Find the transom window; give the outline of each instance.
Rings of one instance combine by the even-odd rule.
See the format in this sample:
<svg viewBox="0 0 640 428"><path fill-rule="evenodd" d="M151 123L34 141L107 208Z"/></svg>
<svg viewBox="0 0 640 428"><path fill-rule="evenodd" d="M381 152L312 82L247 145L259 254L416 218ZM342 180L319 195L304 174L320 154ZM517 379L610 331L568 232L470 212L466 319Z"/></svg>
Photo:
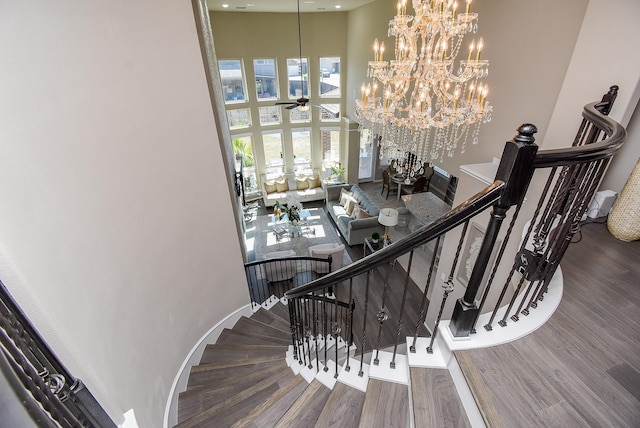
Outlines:
<svg viewBox="0 0 640 428"><path fill-rule="evenodd" d="M274 100L279 98L278 93L278 82L276 64L275 59L253 59L256 88L256 93L258 100Z"/></svg>
<svg viewBox="0 0 640 428"><path fill-rule="evenodd" d="M244 76L244 72L241 60L220 60L218 62L221 80L223 88L225 103L230 104L228 103L247 102L245 79Z"/></svg>
<svg viewBox="0 0 640 428"><path fill-rule="evenodd" d="M294 59L289 58L287 61L288 89L288 97L291 99L297 99L303 96L309 98L309 92L308 63L307 58L292 58Z"/></svg>

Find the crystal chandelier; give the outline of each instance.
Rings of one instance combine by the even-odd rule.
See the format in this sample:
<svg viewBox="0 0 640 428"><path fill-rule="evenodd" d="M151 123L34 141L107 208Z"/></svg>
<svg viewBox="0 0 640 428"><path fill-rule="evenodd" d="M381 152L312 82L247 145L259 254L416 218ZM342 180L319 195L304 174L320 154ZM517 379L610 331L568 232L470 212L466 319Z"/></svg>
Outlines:
<svg viewBox="0 0 640 428"><path fill-rule="evenodd" d="M488 75L489 62L481 58L484 43L482 38L470 40L467 59L456 60L466 33L477 33L478 14L470 11L471 0L466 0L465 12L458 12L458 2L451 0L413 0L414 16L406 14L406 0L398 0L396 15L389 23L388 37L395 37L395 60L384 60L385 46L376 39L374 43L374 60L368 62L367 76L372 82L362 85L360 99L356 101L355 116L363 128L367 126L379 147L380 156L398 160L400 167L413 174L429 159L443 159L445 153L451 158L458 148L463 153L471 131L473 144L477 144L480 124L490 121L492 108L487 101L488 86L480 81ZM407 163L407 151L413 155Z"/></svg>

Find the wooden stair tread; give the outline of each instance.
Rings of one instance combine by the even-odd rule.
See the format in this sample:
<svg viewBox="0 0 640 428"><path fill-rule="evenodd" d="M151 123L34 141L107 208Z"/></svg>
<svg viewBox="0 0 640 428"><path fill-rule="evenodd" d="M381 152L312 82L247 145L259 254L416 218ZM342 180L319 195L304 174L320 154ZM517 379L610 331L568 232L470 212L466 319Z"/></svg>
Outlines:
<svg viewBox="0 0 640 428"><path fill-rule="evenodd" d="M240 317L232 329L235 331L245 331L249 333L264 335L271 337L280 338L289 341L291 340L291 333L287 330L284 331L251 318L244 317Z"/></svg>
<svg viewBox="0 0 640 428"><path fill-rule="evenodd" d="M288 307L283 304L279 302L270 309L270 312L284 320L288 323L289 323L289 311Z"/></svg>
<svg viewBox="0 0 640 428"><path fill-rule="evenodd" d="M279 390L281 386L285 384L294 377L293 373L289 370L283 370L285 371L276 373L256 383L236 394L228 397L223 401L213 406L209 407L189 418L183 421L179 422L176 428L187 428L220 426L230 426L247 414L247 411L251 411L262 403ZM215 418L215 424L212 424L212 418Z"/></svg>
<svg viewBox="0 0 640 428"><path fill-rule="evenodd" d="M449 371L445 369L423 368L414 368L410 368L412 398L415 427L426 426L471 427ZM487 425L492 427L497 425Z"/></svg>
<svg viewBox="0 0 640 428"><path fill-rule="evenodd" d="M210 344L206 346L199 364L205 364L226 361L232 361L242 359L254 358L271 355L278 355L282 356L286 353L287 347L282 345L268 346L270 345L241 345L219 344Z"/></svg>
<svg viewBox="0 0 640 428"><path fill-rule="evenodd" d="M215 405L238 393L272 375L284 373L288 369L285 364L273 364L259 370L254 369L241 375L232 375L225 378L217 378L208 383L192 387L179 394L178 407L178 421L183 421L206 409Z"/></svg>
<svg viewBox="0 0 640 428"><path fill-rule="evenodd" d="M226 344L246 344L269 345L282 345L287 346L291 343L291 339L287 340L280 338L251 333L240 331L225 329L219 337L217 343Z"/></svg>
<svg viewBox="0 0 640 428"><path fill-rule="evenodd" d="M357 427L359 422L365 398L365 393L361 391L341 383L337 381L321 413L316 422L315 427L322 428L337 426L342 427Z"/></svg>
<svg viewBox="0 0 640 428"><path fill-rule="evenodd" d="M267 361L260 363L235 367L220 368L216 370L208 370L196 371L192 368L188 380L187 391L195 387L196 387L216 382L230 377L243 376L253 371L259 371L267 369L275 364L280 365L282 370L288 370L283 357L280 361Z"/></svg>
<svg viewBox="0 0 640 428"><path fill-rule="evenodd" d="M284 359L284 353L279 353L277 354L273 354L242 359L237 359L229 361L224 361L200 364L191 368L191 373L197 373L201 372L229 368L236 368L242 366L251 366L267 362L279 361Z"/></svg>
<svg viewBox="0 0 640 428"><path fill-rule="evenodd" d="M268 426L274 426L287 411L305 389L309 386L302 376L295 376L283 385L273 394L266 400L241 419L236 422L232 427L251 427L260 428Z"/></svg>
<svg viewBox="0 0 640 428"><path fill-rule="evenodd" d="M409 412L408 389L407 385L383 381L374 379L370 379L367 386L367 390L359 422L359 427L364 428L384 428L405 427L409 426ZM415 426L426 426L419 424Z"/></svg>
<svg viewBox="0 0 640 428"><path fill-rule="evenodd" d="M498 410L496 405L493 401L485 383L479 370L473 361L469 351L454 351L454 355L466 380L486 425L499 428L505 427L504 422Z"/></svg>
<svg viewBox="0 0 640 428"><path fill-rule="evenodd" d="M263 308L261 308L254 313L250 318L261 322L284 331L288 333L290 330L290 322L287 320L285 320L272 312Z"/></svg>
<svg viewBox="0 0 640 428"><path fill-rule="evenodd" d="M274 426L274 428L286 428L294 426L307 427L314 426L327 401L332 391L316 380L313 380L296 400L291 405L287 411L282 417Z"/></svg>

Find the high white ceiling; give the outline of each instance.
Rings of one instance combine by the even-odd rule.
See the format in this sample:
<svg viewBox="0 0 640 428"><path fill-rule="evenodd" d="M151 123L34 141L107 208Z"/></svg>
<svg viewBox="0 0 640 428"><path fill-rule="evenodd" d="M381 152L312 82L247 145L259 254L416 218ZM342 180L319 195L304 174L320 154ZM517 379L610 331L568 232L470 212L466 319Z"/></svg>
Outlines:
<svg viewBox="0 0 640 428"><path fill-rule="evenodd" d="M255 12L282 12L293 13L297 12L297 0L207 0L208 9L212 11ZM302 13L309 12L349 11L376 0L300 0L300 10ZM222 7L225 3L229 7ZM340 8L335 7L340 5Z"/></svg>

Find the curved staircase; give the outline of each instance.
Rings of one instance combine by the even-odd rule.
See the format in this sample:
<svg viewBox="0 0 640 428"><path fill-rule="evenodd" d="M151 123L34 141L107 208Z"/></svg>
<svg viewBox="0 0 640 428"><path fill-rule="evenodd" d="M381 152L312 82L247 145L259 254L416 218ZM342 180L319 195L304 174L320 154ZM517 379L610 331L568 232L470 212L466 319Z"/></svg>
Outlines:
<svg viewBox="0 0 640 428"><path fill-rule="evenodd" d="M232 329L225 329L215 344L207 345L199 365L191 368L186 391L180 393L178 400L178 427L344 427L389 427L470 426L448 370L411 368L409 386L370 378L365 393L337 381L332 390L315 379L308 383L301 374L295 375L285 362L285 354L291 341L287 308L280 303L268 310L260 309L249 318L241 317Z"/></svg>

